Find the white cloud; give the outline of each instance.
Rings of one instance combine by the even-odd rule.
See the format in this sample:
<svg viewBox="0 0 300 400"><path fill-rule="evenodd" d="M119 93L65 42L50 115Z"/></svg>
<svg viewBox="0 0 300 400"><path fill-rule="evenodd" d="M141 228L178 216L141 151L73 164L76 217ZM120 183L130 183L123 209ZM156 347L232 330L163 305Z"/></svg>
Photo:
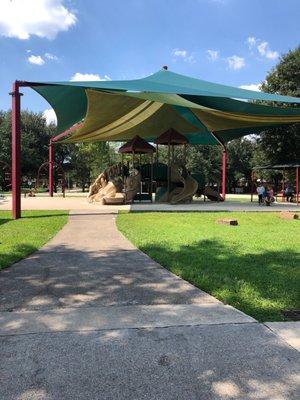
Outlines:
<svg viewBox="0 0 300 400"><path fill-rule="evenodd" d="M46 60L45 59L52 61L58 61L58 57L50 53L45 53L44 56L36 55L38 56L31 54L33 55L28 56L28 58L27 59L29 63L41 66L45 64ZM27 50L27 53L31 53L31 50Z"/></svg>
<svg viewBox="0 0 300 400"><path fill-rule="evenodd" d="M28 61L29 63L41 66L45 64L45 62L43 58L39 55L38 56L32 55L28 57Z"/></svg>
<svg viewBox="0 0 300 400"><path fill-rule="evenodd" d="M261 40L254 37L248 37L247 42L250 50L256 48L256 49L260 55L269 59L273 60L279 57L279 53L277 51L271 50L268 42L266 41L261 41Z"/></svg>
<svg viewBox="0 0 300 400"><path fill-rule="evenodd" d="M13 37L23 40L29 39L32 34L42 38L54 39L60 31L66 31L77 22L76 15L63 6L64 0L7 0L1 0L0 27L0 36Z"/></svg>
<svg viewBox="0 0 300 400"><path fill-rule="evenodd" d="M111 80L111 78L107 75L103 75L105 76L101 78L98 74L88 74L90 73L84 74L77 72L72 76L70 80L73 81L104 81Z"/></svg>
<svg viewBox="0 0 300 400"><path fill-rule="evenodd" d="M249 47L249 49L252 49L256 44L256 38L251 36L252 37L248 37L247 39L247 43Z"/></svg>
<svg viewBox="0 0 300 400"><path fill-rule="evenodd" d="M188 53L188 51L184 49L180 49L176 48L178 49L173 49L172 53L173 57L178 58L176 59L180 58L184 60L185 62L194 63L195 61L195 59L193 55Z"/></svg>
<svg viewBox="0 0 300 400"><path fill-rule="evenodd" d="M262 55L266 55L268 44L269 43L265 41L260 43L259 43L257 47L258 52Z"/></svg>
<svg viewBox="0 0 300 400"><path fill-rule="evenodd" d="M242 85L238 87L240 88L254 91L260 91L261 89L261 84L250 84L246 85Z"/></svg>
<svg viewBox="0 0 300 400"><path fill-rule="evenodd" d="M206 53L207 53L207 57L210 61L214 62L215 61L219 58L219 52L215 50L207 50Z"/></svg>
<svg viewBox="0 0 300 400"><path fill-rule="evenodd" d="M274 60L279 57L279 55L278 51L275 51L271 50L268 42L260 42L257 47L257 49L260 55L267 58L271 60Z"/></svg>
<svg viewBox="0 0 300 400"><path fill-rule="evenodd" d="M272 59L273 60L278 58L279 57L279 53L276 51L274 51L268 50L266 54L266 56L268 59Z"/></svg>
<svg viewBox="0 0 300 400"><path fill-rule="evenodd" d="M47 109L43 112L43 116L46 120L46 124L49 125L52 123L55 123L53 124L57 125L57 118L55 113L53 109L51 108L52 109Z"/></svg>
<svg viewBox="0 0 300 400"><path fill-rule="evenodd" d="M228 0L209 0L213 3L225 5L227 1Z"/></svg>
<svg viewBox="0 0 300 400"><path fill-rule="evenodd" d="M58 59L58 57L50 53L45 53L45 57L50 60L57 61Z"/></svg>
<svg viewBox="0 0 300 400"><path fill-rule="evenodd" d="M263 41L258 44L257 49L261 56L263 56L269 59L275 59L279 57L279 53L277 51L273 51L271 50L267 41Z"/></svg>
<svg viewBox="0 0 300 400"><path fill-rule="evenodd" d="M196 61L193 55L190 55L183 60L186 62L191 63L195 63Z"/></svg>
<svg viewBox="0 0 300 400"><path fill-rule="evenodd" d="M227 61L229 68L233 70L238 70L242 68L246 65L245 63L245 59L236 55L234 55L230 57L227 57L226 61Z"/></svg>
<svg viewBox="0 0 300 400"><path fill-rule="evenodd" d="M187 52L186 50L174 49L173 51L173 55L177 57L180 57L185 58L187 56Z"/></svg>

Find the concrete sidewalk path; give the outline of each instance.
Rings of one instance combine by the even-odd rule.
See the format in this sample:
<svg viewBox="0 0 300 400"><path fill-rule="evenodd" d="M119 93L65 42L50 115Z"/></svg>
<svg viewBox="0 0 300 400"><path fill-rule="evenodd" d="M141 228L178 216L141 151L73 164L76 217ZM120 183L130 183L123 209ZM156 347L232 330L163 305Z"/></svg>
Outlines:
<svg viewBox="0 0 300 400"><path fill-rule="evenodd" d="M138 250L116 230L114 213L102 213L82 211L72 213L64 228L41 250L0 273L0 400L29 400L168 399L192 400L229 399L291 400L299 398L299 353L271 330L233 307L224 304L169 272Z"/></svg>
<svg viewBox="0 0 300 400"><path fill-rule="evenodd" d="M298 350L300 353L300 321L293 321L289 322L269 322L264 324L267 326L291 346Z"/></svg>

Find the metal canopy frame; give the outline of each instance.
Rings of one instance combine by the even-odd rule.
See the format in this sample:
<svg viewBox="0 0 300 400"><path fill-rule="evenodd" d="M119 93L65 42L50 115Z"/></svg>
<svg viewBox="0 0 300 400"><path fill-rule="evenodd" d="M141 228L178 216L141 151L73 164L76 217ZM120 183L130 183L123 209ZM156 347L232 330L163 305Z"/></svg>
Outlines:
<svg viewBox="0 0 300 400"><path fill-rule="evenodd" d="M256 106L258 112L250 111L250 127L245 128L243 120L247 114L248 109L253 109L254 105L236 100L234 98L261 99L300 104L300 99L287 96L274 95L263 93L255 93L245 90L212 83L169 72L165 66L162 70L149 77L138 80L126 81L94 82L42 82L14 81L12 89L12 147L12 214L14 219L21 218L21 137L20 124L21 98L20 87L30 87L49 100L43 93L43 88L49 87L64 88L69 87L72 93L75 87L78 91L93 89L97 94L107 92L139 99L145 103L149 102L156 106L160 103L170 104L182 118L185 122L190 121L198 130L205 129L210 134L213 141L223 147L222 158L222 195L225 200L226 193L226 167L228 155L226 145L227 141L236 138L227 134L233 131L237 131L240 136L250 133L252 128L259 129L266 128L265 124L270 123L273 127L279 123L285 125L299 120L300 115L295 108L288 112L284 109L279 109L276 116L267 106ZM64 121L65 130L58 130L59 134L51 139L49 145L49 195L53 197L53 178L54 144L67 136L74 130L78 132L85 129L82 122L85 114L77 108L73 111L72 118ZM235 125L222 125L222 119L226 112L233 107L233 118L238 119L239 123ZM208 107L211 113L206 116L206 127L202 122L202 115ZM63 111L65 104L60 97L60 106ZM216 112L214 105L215 100L219 105ZM258 124L259 114L265 114ZM151 116L152 108L144 117ZM197 102L197 96L201 98L201 102ZM83 98L85 106L87 98ZM190 112L191 105L194 111ZM210 125L214 120L216 124ZM188 112L184 113L185 107ZM226 136L220 137L221 133ZM211 126L210 130L207 126Z"/></svg>
<svg viewBox="0 0 300 400"><path fill-rule="evenodd" d="M31 87L32 85L25 81L20 81L16 80L13 84L10 94L12 97L12 150L11 170L12 192L12 215L13 219L17 219L21 218L21 96L23 95L20 91L20 87ZM50 139L49 148L49 196L53 197L54 171L54 144L58 143L63 138L69 135L73 131L79 128L83 123L79 123ZM214 135L219 144L223 146L222 159L222 196L225 201L226 193L226 175L227 153L226 145L223 143Z"/></svg>

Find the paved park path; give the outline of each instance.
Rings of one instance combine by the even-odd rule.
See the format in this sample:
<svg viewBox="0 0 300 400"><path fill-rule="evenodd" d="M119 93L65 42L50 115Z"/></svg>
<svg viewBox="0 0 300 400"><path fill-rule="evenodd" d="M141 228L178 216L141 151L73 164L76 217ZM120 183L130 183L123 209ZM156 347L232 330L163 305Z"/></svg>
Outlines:
<svg viewBox="0 0 300 400"><path fill-rule="evenodd" d="M299 353L268 328L237 310L222 303L170 273L138 250L117 231L115 224L116 214L81 211L72 213L67 225L41 250L0 273L0 400L142 400L174 400L257 399L264 400L299 399Z"/></svg>

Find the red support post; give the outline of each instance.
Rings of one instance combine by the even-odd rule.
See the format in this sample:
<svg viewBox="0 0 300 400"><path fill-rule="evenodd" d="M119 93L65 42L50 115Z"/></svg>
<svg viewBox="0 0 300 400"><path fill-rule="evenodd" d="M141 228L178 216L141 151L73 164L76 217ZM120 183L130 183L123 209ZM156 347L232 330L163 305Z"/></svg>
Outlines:
<svg viewBox="0 0 300 400"><path fill-rule="evenodd" d="M296 169L296 200L298 206L299 203L299 166L297 166Z"/></svg>
<svg viewBox="0 0 300 400"><path fill-rule="evenodd" d="M49 171L48 184L49 196L52 197L53 197L54 176L53 172L54 156L54 146L52 140L53 139L50 139L49 148Z"/></svg>
<svg viewBox="0 0 300 400"><path fill-rule="evenodd" d="M227 158L227 149L224 145L224 148L222 154L222 196L225 201L226 198L226 176Z"/></svg>
<svg viewBox="0 0 300 400"><path fill-rule="evenodd" d="M12 112L11 116L12 126L12 169L11 173L12 187L12 215L13 219L19 219L21 216L21 135L20 122L21 116L20 112L21 108L21 103L20 98L22 95L19 91L20 85L19 81L14 81L11 94L12 96Z"/></svg>
<svg viewBox="0 0 300 400"><path fill-rule="evenodd" d="M251 202L253 202L254 182L256 178L255 172L256 171L252 170L251 175Z"/></svg>

